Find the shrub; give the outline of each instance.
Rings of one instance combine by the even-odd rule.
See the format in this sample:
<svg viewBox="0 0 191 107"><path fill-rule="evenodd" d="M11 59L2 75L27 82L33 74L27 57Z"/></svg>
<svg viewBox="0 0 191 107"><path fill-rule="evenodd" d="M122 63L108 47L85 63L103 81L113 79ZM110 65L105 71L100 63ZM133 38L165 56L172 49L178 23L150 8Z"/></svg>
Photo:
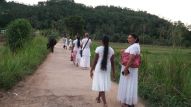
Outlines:
<svg viewBox="0 0 191 107"><path fill-rule="evenodd" d="M29 21L25 19L16 19L16 20L10 23L7 28L7 42L12 52L16 52L16 50L22 48L24 43L28 40L30 39L31 35L32 27Z"/></svg>

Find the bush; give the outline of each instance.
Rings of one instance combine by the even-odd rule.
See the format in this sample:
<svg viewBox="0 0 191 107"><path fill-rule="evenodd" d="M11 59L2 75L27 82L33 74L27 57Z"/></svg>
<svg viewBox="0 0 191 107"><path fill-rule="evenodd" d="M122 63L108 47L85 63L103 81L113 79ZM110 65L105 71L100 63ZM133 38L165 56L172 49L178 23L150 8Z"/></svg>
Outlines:
<svg viewBox="0 0 191 107"><path fill-rule="evenodd" d="M14 21L9 24L7 28L7 42L12 52L16 52L16 50L22 48L24 43L28 40L30 39L31 35L32 27L29 21L25 19L18 19Z"/></svg>

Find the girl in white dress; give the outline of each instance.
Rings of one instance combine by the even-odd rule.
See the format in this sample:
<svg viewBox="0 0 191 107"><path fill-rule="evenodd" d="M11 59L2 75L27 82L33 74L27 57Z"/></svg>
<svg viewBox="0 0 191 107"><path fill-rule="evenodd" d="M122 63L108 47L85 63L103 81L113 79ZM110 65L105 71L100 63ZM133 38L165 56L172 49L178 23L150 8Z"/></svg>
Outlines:
<svg viewBox="0 0 191 107"><path fill-rule="evenodd" d="M124 50L125 52L130 54L129 59L126 66L122 65L120 77L118 93L118 100L122 103L122 107L134 107L134 105L136 105L138 101L138 68L134 68L130 67L133 62L135 58L135 55L140 55L140 48L139 41L138 37L134 34L130 34L128 37L128 41L130 45L127 49Z"/></svg>
<svg viewBox="0 0 191 107"><path fill-rule="evenodd" d="M74 57L74 62L77 67L80 65L80 61L81 57L80 54L81 44L80 37L78 36L76 37L77 39L73 41L73 47L74 45L73 49L74 55L75 59Z"/></svg>
<svg viewBox="0 0 191 107"><path fill-rule="evenodd" d="M90 68L90 58L91 54L90 50L91 44L92 43L90 37L89 39L89 34L87 33L85 33L85 37L82 41L82 50L83 48L82 52L83 51L81 59L80 65L83 69L87 69Z"/></svg>
<svg viewBox="0 0 191 107"><path fill-rule="evenodd" d="M68 38L66 36L64 39L64 49L67 49L68 47Z"/></svg>
<svg viewBox="0 0 191 107"><path fill-rule="evenodd" d="M72 50L73 43L71 37L69 40L69 49Z"/></svg>
<svg viewBox="0 0 191 107"><path fill-rule="evenodd" d="M114 60L114 50L110 47L109 46L109 38L106 36L104 36L102 40L102 42L103 46L101 46L97 47L95 51L96 55L94 61L94 63L90 72L90 75L92 79L93 77L92 90L100 92L99 93L97 99L96 97L97 103L100 103L102 98L103 104L104 102L104 107L107 107L107 104L105 96L105 91L109 91L109 90L111 86L111 77L110 73L112 69L113 72L112 73L113 80L115 75ZM95 72L94 70L95 68Z"/></svg>

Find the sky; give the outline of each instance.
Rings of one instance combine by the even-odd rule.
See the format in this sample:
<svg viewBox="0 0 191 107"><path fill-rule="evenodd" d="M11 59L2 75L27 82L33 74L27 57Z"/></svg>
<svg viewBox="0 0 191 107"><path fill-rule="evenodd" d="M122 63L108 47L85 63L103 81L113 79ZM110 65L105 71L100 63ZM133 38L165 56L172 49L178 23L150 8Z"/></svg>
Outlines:
<svg viewBox="0 0 191 107"><path fill-rule="evenodd" d="M153 14L171 21L176 21L180 20L181 22L185 23L185 25L191 24L191 0L75 0L76 3L80 3L84 4L88 6L92 6L94 7L100 5L105 5L109 6L111 5L130 8L134 10L139 10L146 11L149 13ZM5 0L8 1L15 1L21 3L28 4L32 4L30 5L36 4L40 1L47 1L45 0Z"/></svg>

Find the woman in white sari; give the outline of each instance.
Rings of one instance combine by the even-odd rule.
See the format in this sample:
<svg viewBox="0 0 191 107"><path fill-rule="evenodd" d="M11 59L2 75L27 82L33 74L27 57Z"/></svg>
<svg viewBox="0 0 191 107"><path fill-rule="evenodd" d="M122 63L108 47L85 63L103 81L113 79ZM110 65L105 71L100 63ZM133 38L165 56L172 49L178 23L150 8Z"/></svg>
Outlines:
<svg viewBox="0 0 191 107"><path fill-rule="evenodd" d="M90 58L91 54L90 50L91 44L92 43L90 37L89 39L89 34L87 33L85 33L85 37L86 38L82 39L82 57L80 63L80 67L81 65L82 69L86 69L90 68Z"/></svg>
<svg viewBox="0 0 191 107"><path fill-rule="evenodd" d="M122 103L122 107L134 107L138 102L138 67L131 67L132 64L135 60L136 55L140 55L140 51L139 38L134 34L130 34L128 37L128 41L130 45L127 49L126 49L122 51L129 54L129 59L126 65L122 65L120 77L118 93L118 100Z"/></svg>
<svg viewBox="0 0 191 107"><path fill-rule="evenodd" d="M81 57L80 54L81 44L80 37L78 36L76 36L76 40L73 41L73 48L74 58L75 56L74 60L74 64L78 67L80 65L80 61Z"/></svg>

